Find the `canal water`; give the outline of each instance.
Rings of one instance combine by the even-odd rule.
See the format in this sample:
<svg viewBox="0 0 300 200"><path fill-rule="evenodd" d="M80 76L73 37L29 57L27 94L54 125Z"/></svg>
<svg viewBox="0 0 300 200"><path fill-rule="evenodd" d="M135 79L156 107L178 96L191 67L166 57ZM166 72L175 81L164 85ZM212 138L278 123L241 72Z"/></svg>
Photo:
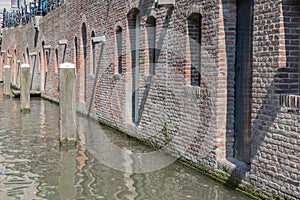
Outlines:
<svg viewBox="0 0 300 200"><path fill-rule="evenodd" d="M59 107L51 102L37 98L31 100L31 113L20 113L20 99L2 98L3 88L0 84L0 186L0 199L6 200L13 199L22 199L26 200L37 199L65 200L72 199L92 200L96 199L119 200L138 200L142 199L157 200L225 200L229 199L246 200L250 199L242 194L228 188L195 170L187 167L177 162L157 171L144 173L123 172L109 167L103 163L97 154L101 144L99 135L104 134L115 145L130 152L149 152L153 150L141 144L135 140L83 116L79 115L77 119L80 142L76 149L60 149L58 141L58 123ZM114 159L114 153L110 159ZM118 160L114 161L118 164Z"/></svg>

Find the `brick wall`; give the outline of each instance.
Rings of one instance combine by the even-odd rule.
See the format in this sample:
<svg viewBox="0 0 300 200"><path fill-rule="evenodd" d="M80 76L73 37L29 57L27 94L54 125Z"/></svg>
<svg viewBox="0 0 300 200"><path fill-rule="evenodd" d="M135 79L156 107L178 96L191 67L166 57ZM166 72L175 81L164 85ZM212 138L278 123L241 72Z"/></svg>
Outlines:
<svg viewBox="0 0 300 200"><path fill-rule="evenodd" d="M16 51L12 58L15 64L18 59L22 63L26 62L28 54L36 53L36 64L33 68L34 55L31 60L33 76L32 88L41 90L45 96L58 101L58 64L63 61L75 63L77 76L76 86L77 96L77 107L80 112L88 114L129 134L147 141L160 148L169 142L167 151L193 162L202 164L214 170L225 170L229 165L240 170L234 157L235 133L234 134L236 37L236 1L232 0L195 1L177 0L174 8L159 7L155 6L154 0L140 1L87 1L73 0L42 18L38 33L33 24L4 30L2 50ZM254 1L252 74L251 143L251 161L244 179L253 185L283 196L296 197L300 196L299 151L299 71L299 28L294 28L299 21L299 6L291 1L264 1ZM140 67L137 91L138 120L133 123L133 95L136 83L135 46L139 46ZM139 12L140 43L136 45L135 31L130 31L130 27L134 26L132 19ZM106 40L101 56L101 44L91 44L91 37L106 35ZM192 62L200 66L200 79L196 76L193 84L193 73ZM86 57L85 59L82 32L83 23L86 27ZM151 47L155 38L155 64L151 63L153 59ZM151 29L155 18L156 37L151 37ZM64 56L64 45L59 45L58 40L68 40ZM201 35L196 30L200 25L197 21L201 16ZM47 67L46 56L49 55L49 64ZM121 27L122 35L117 34ZM202 45L196 45L200 40ZM121 64L122 70L118 69Z"/></svg>
<svg viewBox="0 0 300 200"><path fill-rule="evenodd" d="M255 185L266 188L271 191L283 195L288 195L300 198L300 182L299 169L300 165L299 142L300 133L299 124L299 105L287 103L292 100L295 102L297 98L289 98L289 96L298 93L298 79L299 73L298 69L299 61L299 7L298 2L292 1L260 1L255 3L254 12L254 31L253 70L252 115L252 155L250 175L251 182Z"/></svg>

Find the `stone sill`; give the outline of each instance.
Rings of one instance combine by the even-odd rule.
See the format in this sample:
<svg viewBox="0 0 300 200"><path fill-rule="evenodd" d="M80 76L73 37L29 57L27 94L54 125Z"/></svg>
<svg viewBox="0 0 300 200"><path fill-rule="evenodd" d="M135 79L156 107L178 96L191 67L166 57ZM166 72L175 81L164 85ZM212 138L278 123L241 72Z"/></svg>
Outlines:
<svg viewBox="0 0 300 200"><path fill-rule="evenodd" d="M281 94L280 97L280 106L295 108L300 109L300 95L285 94Z"/></svg>
<svg viewBox="0 0 300 200"><path fill-rule="evenodd" d="M242 180L247 180L249 176L249 174L250 168L244 163L235 158L231 157L228 158L219 160L218 163L220 169L221 169L235 178Z"/></svg>

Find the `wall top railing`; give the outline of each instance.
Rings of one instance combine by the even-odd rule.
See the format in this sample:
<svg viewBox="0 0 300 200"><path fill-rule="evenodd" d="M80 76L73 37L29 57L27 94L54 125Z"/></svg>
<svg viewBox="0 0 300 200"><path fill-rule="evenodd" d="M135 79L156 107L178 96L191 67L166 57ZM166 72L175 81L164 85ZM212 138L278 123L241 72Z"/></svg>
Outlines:
<svg viewBox="0 0 300 200"><path fill-rule="evenodd" d="M57 8L66 3L66 0L33 0L35 1L29 3L15 11L9 12L4 8L3 12L2 23L2 28L5 28L16 27L20 25L24 25L32 21L35 16L44 16L46 15Z"/></svg>

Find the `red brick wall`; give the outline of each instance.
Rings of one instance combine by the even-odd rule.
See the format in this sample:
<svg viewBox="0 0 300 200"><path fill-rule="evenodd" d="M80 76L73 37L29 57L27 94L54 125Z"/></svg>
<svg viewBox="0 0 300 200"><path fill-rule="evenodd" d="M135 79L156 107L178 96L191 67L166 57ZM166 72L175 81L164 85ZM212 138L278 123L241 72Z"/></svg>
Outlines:
<svg viewBox="0 0 300 200"><path fill-rule="evenodd" d="M260 1L255 3L254 12L254 26L253 75L252 108L252 154L250 175L250 179L253 184L278 194L292 196L300 198L300 191L299 187L300 183L299 169L300 165L299 148L299 138L300 134L299 130L299 105L295 105L295 101L300 98L296 96L290 97L298 93L298 79L299 73L298 69L299 59L299 22L299 9L298 2L294 1L276 1Z"/></svg>
<svg viewBox="0 0 300 200"><path fill-rule="evenodd" d="M77 80L76 85L78 110L87 114L91 106L91 116L118 128L126 133L151 142L154 146L161 147L171 140L168 150L172 154L180 156L195 163L200 163L213 169L223 170L230 166L242 170L234 158L234 114L236 35L236 1L232 0L194 1L190 0L177 0L174 8L156 7L153 1L87 1L73 0L42 18L35 47L36 28L31 24L4 31L2 50L16 51L15 59L25 63L26 48L30 53L36 52L42 59L37 56L37 64L34 69L33 82L33 89L42 89L41 76L45 71L43 44L51 47L44 95L58 101L58 75L56 68L55 49L58 49L58 63L62 62L63 48L57 41L64 39L68 40L65 58L66 62L76 63ZM299 6L291 1L275 1L254 1L253 42L253 61L251 125L252 144L251 149L251 163L244 179L256 186L272 191L276 194L299 197L300 193L299 188L300 177L299 170L299 134L299 70L299 36L299 28L294 28L299 21ZM140 15L140 69L138 105L140 118L137 124L132 123L132 99L133 89L132 47L130 42L128 14L132 10L138 11ZM202 16L201 45L195 47L200 49L199 61L201 77L199 86L191 86L191 63L196 57L191 55L188 18L196 12ZM156 21L156 56L155 75L150 75L149 38L147 31L147 20L153 16ZM97 37L105 34L106 38L102 59L100 59L101 44L95 44L95 59L97 74L93 73L91 42L92 30ZM116 39L116 29L119 25L122 29L122 74L118 74L118 57ZM86 77L84 69L82 30L82 23L86 23L87 35ZM84 96L85 80L86 78L86 99Z"/></svg>

